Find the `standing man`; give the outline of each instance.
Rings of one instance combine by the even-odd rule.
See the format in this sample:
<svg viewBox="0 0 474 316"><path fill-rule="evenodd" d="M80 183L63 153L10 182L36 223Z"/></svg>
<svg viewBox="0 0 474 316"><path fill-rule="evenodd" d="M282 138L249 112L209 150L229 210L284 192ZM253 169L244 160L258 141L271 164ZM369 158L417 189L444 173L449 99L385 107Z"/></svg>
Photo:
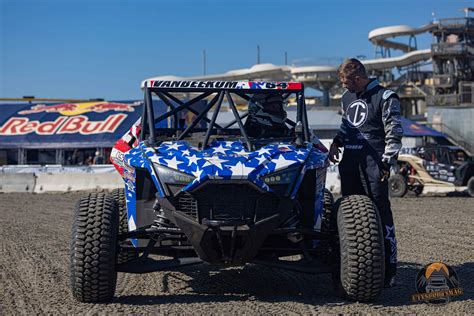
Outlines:
<svg viewBox="0 0 474 316"><path fill-rule="evenodd" d="M376 79L369 79L362 63L356 59L348 59L338 68L338 75L343 87L347 89L342 96L342 122L339 130L330 147L329 158L333 163L338 162L340 147L344 147L343 157L339 165L342 195L362 194L370 197L378 208L382 222L385 246L385 287L391 287L395 285L395 279L397 259L397 246L393 218L389 199L388 182L390 171L390 166L395 165L401 145L401 140L403 133L400 118L400 106L399 97L392 91L381 86Z"/></svg>

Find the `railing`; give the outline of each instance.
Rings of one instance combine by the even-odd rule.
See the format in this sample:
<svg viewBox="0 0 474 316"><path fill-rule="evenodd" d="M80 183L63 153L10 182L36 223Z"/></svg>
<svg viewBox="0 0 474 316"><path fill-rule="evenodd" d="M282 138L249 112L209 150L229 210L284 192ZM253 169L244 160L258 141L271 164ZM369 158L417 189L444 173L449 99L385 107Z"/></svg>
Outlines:
<svg viewBox="0 0 474 316"><path fill-rule="evenodd" d="M474 48L469 45L465 43L438 43L436 44L432 44L431 49L432 47L432 55L444 55L463 54L467 53L474 54Z"/></svg>
<svg viewBox="0 0 474 316"><path fill-rule="evenodd" d="M445 18L439 20L438 23L440 29L443 28L456 28L469 27L474 25L474 19L472 18Z"/></svg>
<svg viewBox="0 0 474 316"><path fill-rule="evenodd" d="M464 138L451 128L445 124L443 123L423 123L426 125L447 135L453 142L462 147L471 155L474 151L474 145L469 142L467 142Z"/></svg>
<svg viewBox="0 0 474 316"><path fill-rule="evenodd" d="M459 105L459 95L457 94L440 94L438 95L427 95L425 101L426 99L427 106L454 106Z"/></svg>
<svg viewBox="0 0 474 316"><path fill-rule="evenodd" d="M433 86L438 87L452 87L454 84L454 76L452 75L447 74L445 75L434 75L433 78Z"/></svg>

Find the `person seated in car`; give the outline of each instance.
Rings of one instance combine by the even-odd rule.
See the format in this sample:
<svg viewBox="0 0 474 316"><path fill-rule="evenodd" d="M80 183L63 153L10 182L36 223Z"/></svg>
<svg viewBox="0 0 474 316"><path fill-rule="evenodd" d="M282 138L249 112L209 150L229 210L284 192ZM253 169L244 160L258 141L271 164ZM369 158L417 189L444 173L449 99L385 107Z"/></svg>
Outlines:
<svg viewBox="0 0 474 316"><path fill-rule="evenodd" d="M289 135L290 131L285 123L287 116L287 114L284 108L284 102L283 97L279 94L254 94L249 102L248 109L249 114L245 123L244 127L249 137L284 137Z"/></svg>
<svg viewBox="0 0 474 316"><path fill-rule="evenodd" d="M457 151L456 152L455 159L453 160L453 164L460 165L462 165L467 159L466 160L466 155L463 151L459 150Z"/></svg>

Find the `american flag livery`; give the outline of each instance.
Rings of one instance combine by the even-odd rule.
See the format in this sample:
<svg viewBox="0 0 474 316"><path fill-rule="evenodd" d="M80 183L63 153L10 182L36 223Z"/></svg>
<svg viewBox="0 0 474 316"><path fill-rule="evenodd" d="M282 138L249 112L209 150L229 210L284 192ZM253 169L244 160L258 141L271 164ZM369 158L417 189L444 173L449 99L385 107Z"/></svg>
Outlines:
<svg viewBox="0 0 474 316"><path fill-rule="evenodd" d="M124 178L126 186L127 207L130 231L135 229L136 207L136 194L134 180L134 168L140 168L148 170L160 196L165 197L165 190L162 186L156 173L156 166L162 166L191 176L194 180L182 188L182 191L191 190L209 179L244 179L250 181L264 190L272 192L271 188L263 181L263 177L273 173L293 167L302 167L296 180L296 184L291 193L291 198L295 198L298 188L307 169L325 168L328 164L327 153L308 143L306 147L297 148L290 143L273 143L251 152L247 151L242 143L238 141L213 141L207 149L200 150L191 146L185 141L168 141L161 143L157 148L149 148L143 141L124 154ZM322 197L320 193L315 202L315 214L319 221L322 209ZM324 178L317 181L324 186Z"/></svg>

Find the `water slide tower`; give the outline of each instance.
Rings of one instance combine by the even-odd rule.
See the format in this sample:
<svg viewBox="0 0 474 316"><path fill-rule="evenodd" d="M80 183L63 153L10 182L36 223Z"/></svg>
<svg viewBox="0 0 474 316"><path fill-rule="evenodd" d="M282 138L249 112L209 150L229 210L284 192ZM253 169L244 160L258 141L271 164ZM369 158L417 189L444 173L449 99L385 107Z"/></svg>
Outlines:
<svg viewBox="0 0 474 316"><path fill-rule="evenodd" d="M427 104L435 106L474 105L474 18L468 16L469 11L474 11L474 8L465 8L466 16L463 18L452 18L440 19L437 23L437 28L432 29L433 38L432 51L433 73L433 80L432 84L435 90L434 95L427 97Z"/></svg>

